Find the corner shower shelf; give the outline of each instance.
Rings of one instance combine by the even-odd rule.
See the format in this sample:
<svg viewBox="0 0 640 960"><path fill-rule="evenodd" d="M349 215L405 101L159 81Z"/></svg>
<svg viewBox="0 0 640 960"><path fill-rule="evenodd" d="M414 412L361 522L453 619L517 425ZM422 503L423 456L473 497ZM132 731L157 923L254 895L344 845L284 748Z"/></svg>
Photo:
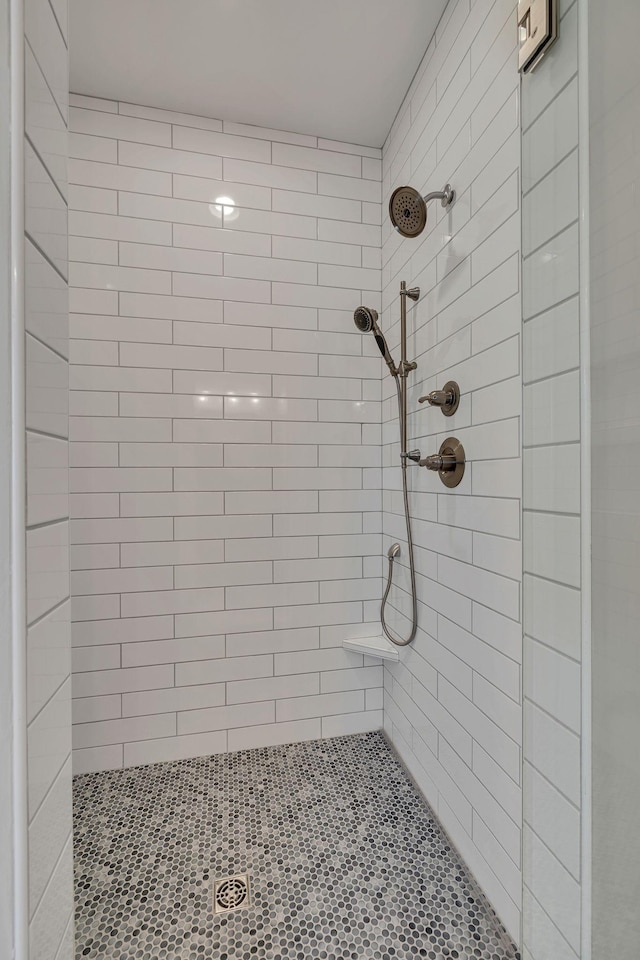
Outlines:
<svg viewBox="0 0 640 960"><path fill-rule="evenodd" d="M343 646L347 649L366 655L377 657L384 660L395 661L399 660L398 648L391 643L386 637L381 635L372 637L348 639L343 640Z"/></svg>

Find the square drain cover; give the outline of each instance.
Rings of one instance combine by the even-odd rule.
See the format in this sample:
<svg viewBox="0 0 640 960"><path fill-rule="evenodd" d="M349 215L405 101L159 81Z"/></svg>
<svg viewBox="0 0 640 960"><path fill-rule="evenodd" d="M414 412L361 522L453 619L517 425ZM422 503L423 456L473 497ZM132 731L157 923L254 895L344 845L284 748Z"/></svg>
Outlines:
<svg viewBox="0 0 640 960"><path fill-rule="evenodd" d="M221 878L214 881L213 905L215 915L244 907L249 906L249 880L248 875L237 875Z"/></svg>

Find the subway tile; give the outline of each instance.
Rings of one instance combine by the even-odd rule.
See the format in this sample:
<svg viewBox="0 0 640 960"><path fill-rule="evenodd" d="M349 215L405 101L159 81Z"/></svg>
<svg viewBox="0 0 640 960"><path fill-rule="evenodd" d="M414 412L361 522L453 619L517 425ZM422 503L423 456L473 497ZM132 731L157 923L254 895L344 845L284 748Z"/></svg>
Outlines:
<svg viewBox="0 0 640 960"><path fill-rule="evenodd" d="M68 174L70 183L88 187L118 191L126 191L153 196L153 195L171 197L171 174L123 166L112 163L103 163L93 160L71 159L68 163Z"/></svg>
<svg viewBox="0 0 640 960"><path fill-rule="evenodd" d="M68 521L62 520L52 524L28 530L26 536L26 606L27 624L31 623L65 600L69 595L69 578L68 561L69 527Z"/></svg>
<svg viewBox="0 0 640 960"><path fill-rule="evenodd" d="M199 250L189 250L161 245L150 245L139 242L133 243L121 241L119 245L119 265L159 270L180 271L189 273L222 274L222 256L218 253Z"/></svg>
<svg viewBox="0 0 640 960"><path fill-rule="evenodd" d="M358 199L346 199L325 195L305 193L297 193L291 190L272 190L272 209L279 212L300 214L315 217L324 217L361 222L361 205Z"/></svg>
<svg viewBox="0 0 640 960"><path fill-rule="evenodd" d="M269 422L249 421L241 421L173 420L173 426L174 440L179 443L201 443L206 444L217 443L255 443L259 444L268 443L271 433L271 428Z"/></svg>
<svg viewBox="0 0 640 960"><path fill-rule="evenodd" d="M140 466L144 467L161 466L178 466L201 467L222 466L223 456L223 449L220 444L194 443L144 443L120 443L119 448L120 465L125 466ZM109 445L98 444L100 447ZM76 450L79 445L75 444Z"/></svg>
<svg viewBox="0 0 640 960"><path fill-rule="evenodd" d="M123 693L122 698L122 712L125 717L141 715L148 715L164 713L173 713L184 710L218 706L225 702L225 689L224 684L209 683L198 686L182 687L170 687L166 689L161 689ZM205 642L209 642L209 638L204 638ZM172 644L177 641L167 641Z"/></svg>
<svg viewBox="0 0 640 960"><path fill-rule="evenodd" d="M330 512L301 514L285 513L273 516L273 530L274 536L317 535L327 535L327 542L335 536L342 535L342 550L337 542L331 542L327 548L332 556L344 555L342 551L347 551L346 556L353 550L357 552L357 548L351 544L352 534L359 534L362 530L362 513Z"/></svg>
<svg viewBox="0 0 640 960"><path fill-rule="evenodd" d="M524 867L524 877L529 888L576 952L581 950L581 896L580 885L567 871L533 832L525 826L523 833Z"/></svg>
<svg viewBox="0 0 640 960"><path fill-rule="evenodd" d="M74 694L79 697L87 697L167 687L173 685L173 667L167 665L136 668L121 669L92 672L87 672L74 678Z"/></svg>
<svg viewBox="0 0 640 960"><path fill-rule="evenodd" d="M117 113L123 115L185 126L197 127L202 129L218 131L222 129L222 121L210 118L197 116L150 107L141 106L136 104L131 104L120 101L117 105Z"/></svg>
<svg viewBox="0 0 640 960"><path fill-rule="evenodd" d="M359 156L340 153L328 150L316 150L309 148L286 144L273 143L271 162L277 165L337 174L346 176L361 177L361 160Z"/></svg>
<svg viewBox="0 0 640 960"><path fill-rule="evenodd" d="M228 731L228 747L229 751L248 749L318 739L321 734L320 719L307 719L304 720L244 727Z"/></svg>
<svg viewBox="0 0 640 960"><path fill-rule="evenodd" d="M25 132L62 194L67 196L67 134L65 122L45 77L28 43L25 46L24 69L25 101Z"/></svg>
<svg viewBox="0 0 640 960"><path fill-rule="evenodd" d="M26 639L27 677L27 716L29 724L65 681L70 672L70 652L69 648L70 628L70 602L65 602L29 628Z"/></svg>
<svg viewBox="0 0 640 960"><path fill-rule="evenodd" d="M580 738L532 703L525 701L523 715L524 742L526 746L528 762L568 799L575 805L580 805Z"/></svg>
<svg viewBox="0 0 640 960"><path fill-rule="evenodd" d="M70 571L79 570L104 569L117 567L120 559L119 544L113 543L109 544L84 544L70 545Z"/></svg>
<svg viewBox="0 0 640 960"><path fill-rule="evenodd" d="M118 196L116 191L102 188L96 188L70 184L68 191L69 210L109 214L118 214Z"/></svg>
<svg viewBox="0 0 640 960"><path fill-rule="evenodd" d="M234 277L260 279L272 281L276 280L289 283L301 283L314 284L317 280L317 265L297 260L281 259L265 257L252 257L225 253L224 262L224 276Z"/></svg>
<svg viewBox="0 0 640 960"><path fill-rule="evenodd" d="M227 736L225 731L216 731L190 735L180 735L139 742L128 742L124 744L124 765L128 767L151 763L170 762L200 756L207 756L219 753L226 752Z"/></svg>
<svg viewBox="0 0 640 960"><path fill-rule="evenodd" d="M523 771L524 783L523 792L525 799L525 819L540 838L576 880L580 880L580 813L554 786L526 762Z"/></svg>
<svg viewBox="0 0 640 960"><path fill-rule="evenodd" d="M244 704L267 699L274 700L281 700L288 697L300 697L304 702L310 697L319 693L319 677L317 673L310 673L293 677L272 677L256 679L240 680L229 682L227 686L227 703L232 704ZM277 719L299 719L295 717L289 718L282 716ZM321 715L314 712L313 716Z"/></svg>
<svg viewBox="0 0 640 960"><path fill-rule="evenodd" d="M217 683L251 679L261 677L271 677L273 673L273 657L269 655L264 655L201 661L190 663L181 663L176 665L176 686L189 686L205 683Z"/></svg>
<svg viewBox="0 0 640 960"><path fill-rule="evenodd" d="M173 223L173 242L175 248L185 248L195 250L216 251L222 254L240 254L257 257L269 257L271 250L270 238L267 234L259 233L251 233L237 230L231 231L219 228L214 225L192 225L188 223Z"/></svg>
<svg viewBox="0 0 640 960"><path fill-rule="evenodd" d="M73 494L69 496L70 506L70 513L74 518L73 522L94 518L118 517L119 513L119 496L115 493L110 494Z"/></svg>
<svg viewBox="0 0 640 960"><path fill-rule="evenodd" d="M276 188L280 187L300 191L316 192L317 186L317 173L304 169L293 169L289 166L280 166L275 164L261 163L225 157L223 164L225 181L229 180L241 183Z"/></svg>
<svg viewBox="0 0 640 960"><path fill-rule="evenodd" d="M220 588L198 589L167 590L135 593L123 595L121 601L121 614L126 617L155 615L164 613L175 614L222 609L224 602L224 591Z"/></svg>
<svg viewBox="0 0 640 960"><path fill-rule="evenodd" d="M208 322L222 322L222 305L206 299L190 297L164 296L121 292L120 297L120 305L123 316L140 317L144 318L191 321Z"/></svg>
<svg viewBox="0 0 640 960"><path fill-rule="evenodd" d="M78 724L74 725L73 734L74 748L85 748L99 746L131 740L144 740L175 735L176 729L176 723L175 716L171 714L161 714L154 716L118 719Z"/></svg>
<svg viewBox="0 0 640 960"><path fill-rule="evenodd" d="M114 416L76 416L69 419L70 440L75 441L100 442L157 442L170 441L171 437L171 421L159 419L131 418L121 418Z"/></svg>
<svg viewBox="0 0 640 960"><path fill-rule="evenodd" d="M178 640L162 640L133 643L125 645L122 649L122 666L126 668L168 663L170 664L207 658L223 657L225 646L223 637L198 637L196 638L182 638ZM217 703L224 701L224 690L218 687L217 695ZM181 709L174 704L170 708L163 704L162 711ZM123 698L123 711L125 716L131 714ZM190 710L196 705L192 703L181 708ZM137 695L135 705L140 706ZM146 696L153 698L153 693ZM146 710L143 712L153 712L153 710ZM155 699L160 699L157 693Z"/></svg>
<svg viewBox="0 0 640 960"><path fill-rule="evenodd" d="M577 293L579 288L579 245L578 228L577 224L568 228L531 254L523 263L523 300L524 318L528 319Z"/></svg>
<svg viewBox="0 0 640 960"><path fill-rule="evenodd" d="M187 150L220 157L231 157L242 160L267 163L271 160L269 143L264 141L244 136L238 136L188 127L175 127L173 134L173 147L182 150Z"/></svg>
<svg viewBox="0 0 640 960"><path fill-rule="evenodd" d="M199 513L204 515L211 514L218 514L223 512L223 494L216 492L171 492L167 493L121 493L121 516L126 517L169 517L195 515Z"/></svg>
<svg viewBox="0 0 640 960"><path fill-rule="evenodd" d="M69 513L68 445L66 441L27 431L26 439L27 479L27 525L31 526L67 517Z"/></svg>
<svg viewBox="0 0 640 960"><path fill-rule="evenodd" d="M209 634L253 632L270 629L273 624L273 612L270 608L228 611L222 611L176 615L175 620L175 632L177 637Z"/></svg>
<svg viewBox="0 0 640 960"><path fill-rule="evenodd" d="M177 540L165 542L161 541L122 543L120 547L120 564L124 567L175 565L204 563L208 564L222 562L224 558L224 540Z"/></svg>
<svg viewBox="0 0 640 960"><path fill-rule="evenodd" d="M320 264L325 263L349 266L360 266L361 260L361 254L360 247L346 242L335 242L285 237L275 235L272 239L272 248L273 256L285 258L289 260L302 260Z"/></svg>
<svg viewBox="0 0 640 960"><path fill-rule="evenodd" d="M526 256L566 228L578 218L580 211L578 193L578 158L576 149L567 157L524 197L523 204L523 255Z"/></svg>
<svg viewBox="0 0 640 960"><path fill-rule="evenodd" d="M95 213L77 210L71 210L69 214L69 231L70 235L78 238L83 237L94 237L110 240L123 240L135 243L153 243L157 245L162 244L169 247L171 243L171 225L166 223L153 223L146 220L138 220L133 217L126 217L114 216L108 213Z"/></svg>
<svg viewBox="0 0 640 960"><path fill-rule="evenodd" d="M121 291L167 294L171 293L171 274L165 271L141 269L117 266L73 262L70 269L70 284L77 287L91 288Z"/></svg>
<svg viewBox="0 0 640 960"><path fill-rule="evenodd" d="M67 286L60 274L56 271L29 240L25 239L24 253L25 261L24 301L25 323L26 330L43 343L64 356L68 355L68 295Z"/></svg>
<svg viewBox="0 0 640 960"><path fill-rule="evenodd" d="M224 562L220 563L186 564L178 566L174 574L174 584L177 588L223 587L252 584L267 584L272 582L272 567L270 562Z"/></svg>
<svg viewBox="0 0 640 960"><path fill-rule="evenodd" d="M123 767L123 744L114 744L106 746L74 750L73 755L73 775L79 775L106 770L119 769Z"/></svg>
<svg viewBox="0 0 640 960"><path fill-rule="evenodd" d="M222 398L218 397L201 395L196 396L176 394L139 392L135 393L128 393L122 392L120 396L120 417L149 417L153 415L170 418L201 418L209 419L223 417ZM142 371L148 374L152 371ZM170 371L161 371L168 374Z"/></svg>
<svg viewBox="0 0 640 960"><path fill-rule="evenodd" d="M126 167L133 167L149 170L166 171L171 173L218 179L222 176L222 161L220 157L198 153L193 153L175 148L150 145L134 142L122 142L119 146L118 163Z"/></svg>
<svg viewBox="0 0 640 960"><path fill-rule="evenodd" d="M169 344L154 344L122 343L120 349L120 363L126 366L151 367L170 369L195 369L214 370L222 368L222 352L219 348L197 347Z"/></svg>
<svg viewBox="0 0 640 960"><path fill-rule="evenodd" d="M233 443L225 445L225 462L228 466L243 467L274 466L307 467L316 466L317 456L317 448L312 445L278 444L262 444L251 447Z"/></svg>
<svg viewBox="0 0 640 960"><path fill-rule="evenodd" d="M242 634L227 634L226 656L244 656L265 653L274 653L287 652L292 650L313 649L318 647L318 627L309 627L305 628L275 631L249 632Z"/></svg>
<svg viewBox="0 0 640 960"><path fill-rule="evenodd" d="M359 600L358 602L345 602L310 604L280 607L274 610L274 625L276 629L291 629L303 627L358 623L362 622L363 615L362 604ZM358 662L351 661L351 665L359 665L359 654ZM324 669L311 667L307 669Z"/></svg>
<svg viewBox="0 0 640 960"><path fill-rule="evenodd" d="M25 416L27 429L66 438L68 431L68 365L65 360L28 334L26 340L26 405Z"/></svg>
<svg viewBox="0 0 640 960"><path fill-rule="evenodd" d="M171 590L173 586L173 572L170 567L155 566L145 568L141 567L127 570L115 569L95 569L72 572L71 577L72 592L74 597L85 595L90 595L133 592L145 590Z"/></svg>
<svg viewBox="0 0 640 960"><path fill-rule="evenodd" d="M171 146L171 128L168 124L77 107L71 107L69 121L70 129L74 132L114 138L120 140L129 140L142 143Z"/></svg>
<svg viewBox="0 0 640 960"><path fill-rule="evenodd" d="M169 616L152 616L147 618L123 618L118 621L99 621L75 623L72 628L72 639L74 646L84 646L96 644L124 643L170 638L173 634L173 618Z"/></svg>
<svg viewBox="0 0 640 960"><path fill-rule="evenodd" d="M118 163L118 145L117 140L93 135L71 132L69 136L69 157L76 159L110 163Z"/></svg>
<svg viewBox="0 0 640 960"><path fill-rule="evenodd" d="M72 714L73 724L121 718L122 712L122 695L117 694L103 696L82 698L75 698L72 702Z"/></svg>
<svg viewBox="0 0 640 960"><path fill-rule="evenodd" d="M266 187L252 184L236 183L209 176L185 175L176 172L173 178L173 196L177 198L201 201L214 205L215 213L219 213L221 221L223 204L215 203L219 198L226 197L232 202L227 205L264 209L271 209L271 191ZM198 155L201 162L215 162L217 158L210 158L210 161Z"/></svg>
<svg viewBox="0 0 640 960"><path fill-rule="evenodd" d="M172 522L170 517L153 517L149 519L141 519L135 518L119 519L115 517L111 519L72 519L70 525L71 542L75 544L95 543L172 540Z"/></svg>

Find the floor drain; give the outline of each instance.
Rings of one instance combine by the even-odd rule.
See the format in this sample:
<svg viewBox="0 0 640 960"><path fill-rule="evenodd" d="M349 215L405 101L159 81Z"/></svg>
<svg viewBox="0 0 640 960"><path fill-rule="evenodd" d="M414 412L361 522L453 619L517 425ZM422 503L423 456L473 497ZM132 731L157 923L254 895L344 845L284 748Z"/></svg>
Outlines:
<svg viewBox="0 0 640 960"><path fill-rule="evenodd" d="M214 882L214 913L223 913L249 905L249 881L247 875L237 875L219 879Z"/></svg>

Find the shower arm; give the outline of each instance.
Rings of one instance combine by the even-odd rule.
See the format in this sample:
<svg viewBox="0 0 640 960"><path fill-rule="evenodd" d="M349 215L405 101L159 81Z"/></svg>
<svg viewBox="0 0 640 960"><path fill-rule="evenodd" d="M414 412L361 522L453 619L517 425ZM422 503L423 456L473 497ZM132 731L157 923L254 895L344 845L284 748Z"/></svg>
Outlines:
<svg viewBox="0 0 640 960"><path fill-rule="evenodd" d="M426 204L434 200L440 200L443 207L445 207L452 203L455 193L449 184L447 184L444 189L445 190L432 192L424 196L423 199Z"/></svg>

